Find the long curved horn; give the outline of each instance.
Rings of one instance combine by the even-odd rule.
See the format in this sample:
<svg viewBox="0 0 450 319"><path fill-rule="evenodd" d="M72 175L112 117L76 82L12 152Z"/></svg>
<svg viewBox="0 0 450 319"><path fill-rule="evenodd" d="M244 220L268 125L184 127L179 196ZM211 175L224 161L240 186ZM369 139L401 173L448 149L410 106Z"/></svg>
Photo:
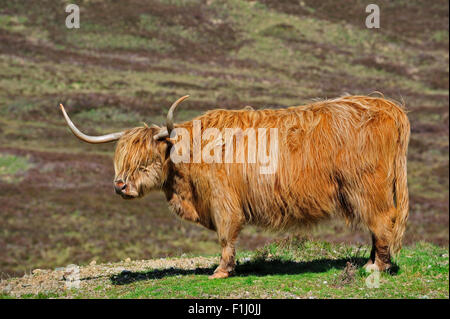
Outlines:
<svg viewBox="0 0 450 319"><path fill-rule="evenodd" d="M185 95L174 102L170 108L167 115L166 124L166 129L161 130L158 134L154 135L154 139L157 140L164 137L170 136L171 132L174 128L173 117L173 113L181 102L189 97L189 95Z"/></svg>
<svg viewBox="0 0 450 319"><path fill-rule="evenodd" d="M190 95L185 95L173 103L168 112L167 116L166 125L168 133L169 136L174 127L173 120L173 113L176 109L179 103L188 98L189 96Z"/></svg>
<svg viewBox="0 0 450 319"><path fill-rule="evenodd" d="M119 139L124 133L125 132L118 132L104 135L100 136L89 136L81 132L73 123L70 119L65 110L62 104L60 104L60 107L64 117L70 129L75 136L81 140L89 143L96 144L105 143L115 141Z"/></svg>

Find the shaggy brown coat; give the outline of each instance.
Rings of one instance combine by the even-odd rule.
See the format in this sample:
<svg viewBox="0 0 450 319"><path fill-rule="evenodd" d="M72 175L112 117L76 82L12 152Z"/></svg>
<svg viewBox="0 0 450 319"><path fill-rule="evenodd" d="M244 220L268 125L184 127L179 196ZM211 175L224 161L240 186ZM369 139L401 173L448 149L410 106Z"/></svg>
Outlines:
<svg viewBox="0 0 450 319"><path fill-rule="evenodd" d="M350 224L363 223L372 233L373 247L367 267L383 270L390 267L390 255L399 251L408 215L408 199L406 159L410 130L409 122L403 107L383 98L362 96L347 96L339 98L285 109L245 110L213 110L194 119L201 121L202 129L213 127L222 131L226 128L278 128L279 139L278 166L275 174L264 175L259 173L259 164L239 164L173 163L168 155L173 140L154 141L153 137L160 129L156 127L139 127L126 131L118 142L115 157L116 180L120 179L133 186L138 197L153 189L160 189L164 192L172 210L182 218L202 225L217 232L222 249L222 259L212 278L226 278L234 269L235 243L240 230L248 224L279 230L310 225L334 216L342 216ZM188 121L175 126L186 128L192 134L193 121Z"/></svg>

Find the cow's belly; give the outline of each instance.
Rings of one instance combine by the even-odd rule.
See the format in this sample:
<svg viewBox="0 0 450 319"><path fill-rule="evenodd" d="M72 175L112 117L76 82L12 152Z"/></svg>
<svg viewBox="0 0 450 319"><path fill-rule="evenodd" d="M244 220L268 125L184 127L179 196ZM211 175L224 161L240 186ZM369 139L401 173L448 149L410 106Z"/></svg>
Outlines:
<svg viewBox="0 0 450 319"><path fill-rule="evenodd" d="M326 198L296 198L292 196L275 196L261 196L257 198L253 198L243 205L244 216L247 223L265 228L275 229L298 228L312 225L329 218L339 213L340 207L336 205L336 201L331 195Z"/></svg>

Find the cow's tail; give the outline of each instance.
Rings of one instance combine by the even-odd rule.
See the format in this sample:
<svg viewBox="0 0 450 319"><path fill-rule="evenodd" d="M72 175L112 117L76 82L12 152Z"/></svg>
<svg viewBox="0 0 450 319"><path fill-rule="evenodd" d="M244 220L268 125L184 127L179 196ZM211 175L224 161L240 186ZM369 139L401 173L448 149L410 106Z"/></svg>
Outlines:
<svg viewBox="0 0 450 319"><path fill-rule="evenodd" d="M399 137L397 153L395 158L394 169L395 176L394 183L394 190L396 206L397 211L395 221L393 228L392 239L390 247L390 253L395 256L400 251L402 244L402 239L404 234L409 213L409 200L407 182L407 151L410 133L410 125L406 115L403 111L402 114L399 118Z"/></svg>

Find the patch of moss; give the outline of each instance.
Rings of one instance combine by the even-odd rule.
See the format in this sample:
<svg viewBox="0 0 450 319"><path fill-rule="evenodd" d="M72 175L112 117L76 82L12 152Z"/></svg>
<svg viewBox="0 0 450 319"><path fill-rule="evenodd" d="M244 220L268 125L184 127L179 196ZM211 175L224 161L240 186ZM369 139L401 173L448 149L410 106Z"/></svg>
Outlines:
<svg viewBox="0 0 450 319"><path fill-rule="evenodd" d="M8 182L12 182L20 180L20 177L16 176L20 173L23 173L31 167L31 164L26 157L22 157L14 155L4 154L0 154L0 180Z"/></svg>

